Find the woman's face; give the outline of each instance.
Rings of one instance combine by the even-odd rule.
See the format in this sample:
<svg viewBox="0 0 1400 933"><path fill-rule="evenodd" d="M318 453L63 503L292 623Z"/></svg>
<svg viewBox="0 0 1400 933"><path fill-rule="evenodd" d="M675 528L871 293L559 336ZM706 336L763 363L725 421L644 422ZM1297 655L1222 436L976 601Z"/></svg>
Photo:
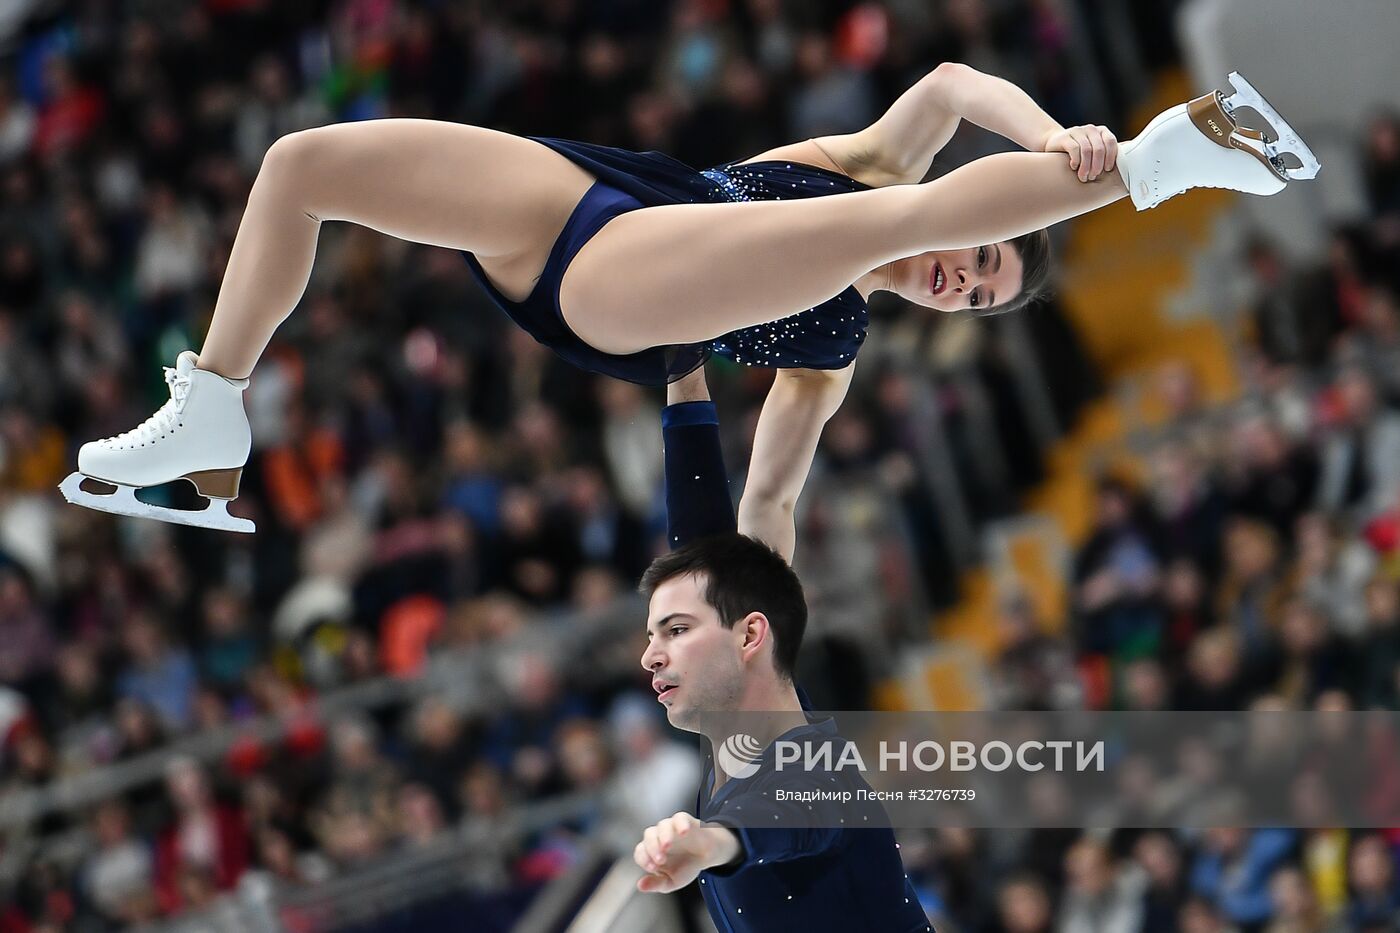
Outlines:
<svg viewBox="0 0 1400 933"><path fill-rule="evenodd" d="M972 310L983 311L1014 300L1021 290L1023 262L1018 250L1008 242L959 250L927 252L893 262L890 289L910 302L944 312Z"/></svg>

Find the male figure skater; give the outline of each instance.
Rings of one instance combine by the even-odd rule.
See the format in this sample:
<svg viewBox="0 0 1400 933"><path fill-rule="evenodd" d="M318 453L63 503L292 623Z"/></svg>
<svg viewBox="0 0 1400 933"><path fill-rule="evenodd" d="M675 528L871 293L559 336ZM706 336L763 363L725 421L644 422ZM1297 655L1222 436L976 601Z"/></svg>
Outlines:
<svg viewBox="0 0 1400 933"><path fill-rule="evenodd" d="M755 774L733 778L713 764L727 735L709 735L714 751L701 784L695 816L683 811L645 830L633 856L646 875L638 882L641 891L672 892L698 879L712 919L722 933L786 929L927 933L931 928L904 870L893 832L887 828L844 828L831 811L811 820L806 803L778 801L772 790L869 788L857 773L774 773L772 743L780 738L810 743L841 742L830 719L810 721L793 672L808 616L802 588L788 563L767 545L737 532L720 450L716 415L701 374L671 385L664 417L669 542L677 549L655 561L642 579L642 591L649 597L648 648L641 659L673 726L699 732L718 718L705 713L750 712L763 715L742 720L764 749ZM843 819L858 825L878 810L878 803L849 807ZM767 824L770 818L784 828L749 828Z"/></svg>

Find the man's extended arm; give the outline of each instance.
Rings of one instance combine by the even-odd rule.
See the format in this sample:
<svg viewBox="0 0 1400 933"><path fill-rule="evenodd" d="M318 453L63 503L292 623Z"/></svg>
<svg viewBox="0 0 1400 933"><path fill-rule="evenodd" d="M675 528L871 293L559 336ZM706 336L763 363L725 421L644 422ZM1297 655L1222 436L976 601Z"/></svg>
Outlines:
<svg viewBox="0 0 1400 933"><path fill-rule="evenodd" d="M737 524L720 442L716 409L709 396L702 368L669 386L667 392L668 405L662 413L668 546L674 549L704 536L736 532Z"/></svg>

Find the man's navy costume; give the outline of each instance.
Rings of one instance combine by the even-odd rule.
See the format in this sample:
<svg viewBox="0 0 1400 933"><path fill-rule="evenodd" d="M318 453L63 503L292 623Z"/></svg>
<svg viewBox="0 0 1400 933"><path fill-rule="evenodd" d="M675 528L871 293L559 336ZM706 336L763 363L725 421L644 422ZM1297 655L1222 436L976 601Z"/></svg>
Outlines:
<svg viewBox="0 0 1400 933"><path fill-rule="evenodd" d="M699 883L712 919L721 933L771 933L776 930L890 933L928 933L932 929L906 875L892 829L883 828L800 828L808 803L776 800L773 790L852 790L869 787L858 772L775 772L771 745L754 776L726 781L716 794L714 763L709 761L699 792L696 813L700 819L730 826L738 835L743 852L732 864L700 873ZM716 408L711 402L687 402L663 410L668 540L673 548L708 535L736 532L737 525L720 446ZM832 719L824 718L780 737L808 742L841 742ZM878 803L852 804L842 808L843 819L863 822L863 807L877 813ZM772 815L787 828L759 829ZM804 709L811 709L805 694L798 688ZM888 823L883 816L870 822Z"/></svg>

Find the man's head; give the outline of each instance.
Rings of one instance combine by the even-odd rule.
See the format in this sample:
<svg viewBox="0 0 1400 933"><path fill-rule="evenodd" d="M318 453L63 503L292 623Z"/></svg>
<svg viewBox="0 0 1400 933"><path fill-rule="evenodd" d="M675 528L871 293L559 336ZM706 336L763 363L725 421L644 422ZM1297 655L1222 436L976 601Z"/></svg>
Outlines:
<svg viewBox="0 0 1400 933"><path fill-rule="evenodd" d="M653 683L673 725L683 728L694 721L694 713L735 710L751 687L791 682L806 623L806 605L800 582L786 561L766 545L738 533L705 538L656 559L644 575L639 590L649 599L648 646L640 661L653 676Z"/></svg>

